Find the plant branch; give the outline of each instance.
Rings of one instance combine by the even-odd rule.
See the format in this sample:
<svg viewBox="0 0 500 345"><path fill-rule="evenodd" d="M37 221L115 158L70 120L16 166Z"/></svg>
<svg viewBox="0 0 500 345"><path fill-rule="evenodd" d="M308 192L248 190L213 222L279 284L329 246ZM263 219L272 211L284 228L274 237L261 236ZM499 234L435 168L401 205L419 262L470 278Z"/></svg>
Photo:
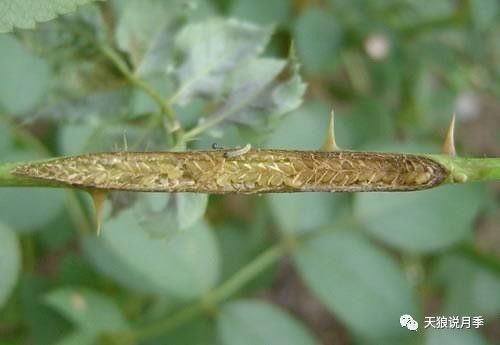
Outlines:
<svg viewBox="0 0 500 345"><path fill-rule="evenodd" d="M133 332L132 338L137 342L152 338L168 332L193 319L204 312L213 308L218 304L224 301L234 294L263 271L281 258L285 252L285 247L279 244L273 246L265 251L235 274L223 284L209 292L200 300L180 310L175 314L157 322L137 330Z"/></svg>
<svg viewBox="0 0 500 345"><path fill-rule="evenodd" d="M223 111L216 115L208 117L206 121L186 132L181 136L184 143L194 138L198 135L220 123L228 117L239 111L261 94L261 89L259 92L255 92L249 95L238 104L240 105L231 107Z"/></svg>
<svg viewBox="0 0 500 345"><path fill-rule="evenodd" d="M446 155L419 155L439 163L446 171L445 180L441 184L461 183L500 180L500 158L470 158L454 157ZM24 186L77 188L72 182L60 174L61 170L51 172L52 175L40 177L36 172L31 172L26 165L38 166L49 162L52 167L56 164L65 164L70 157L60 157L43 160L0 164L0 186ZM222 188L207 191L202 183L188 189L167 188L162 186L152 185L121 184L119 188L115 187L110 188L105 180L98 184L79 184L79 188L112 189L127 191L154 191L177 192L187 191L201 193L270 193L283 191L282 187L260 189L256 188L243 190L237 189L229 191ZM333 183L327 189L322 185L308 185L309 189L291 188L287 189L288 192L319 191L339 191L338 185ZM157 157L158 153L143 153L131 152L127 159L132 162L138 159L145 163L145 155L154 161ZM190 160L197 160L199 154L205 159L206 152L191 151L182 154ZM94 159L96 163L102 158L99 153L94 154L87 154L85 158L87 163L80 163L90 166L95 163L89 163L89 159ZM359 155L358 159L372 154L375 160L380 153L360 152L349 151L350 156ZM282 150L280 157L297 159L298 152ZM374 187L368 184L364 184L362 189L356 191L370 191ZM164 157L168 156L176 159L173 152L164 152ZM114 168L108 167L107 163L103 163L107 171L112 172ZM212 178L217 179L222 172L214 173ZM214 159L221 159L214 153L210 153ZM190 171L187 169L181 173L190 175ZM439 184L424 187L431 188L439 186ZM19 167L18 172L14 175L13 170ZM178 147L184 141L180 140L177 143ZM254 153L266 154L263 150ZM391 154L394 160L398 154ZM305 152L316 153L316 151L302 151ZM324 157L325 161L331 158ZM116 153L118 157L122 153ZM385 174L384 170L379 173ZM142 175L143 172L136 172Z"/></svg>
<svg viewBox="0 0 500 345"><path fill-rule="evenodd" d="M212 290L199 300L194 303L183 308L174 314L165 319L136 330L126 336L126 338L132 338L134 343L142 341L159 336L175 329L192 320L205 312L210 311L216 308L218 304L228 299L262 272L280 259L285 253L290 252L299 247L295 245L290 246L290 241L296 244L296 240L302 241L307 240L311 237L324 235L324 231L319 231L312 234L308 234L304 235L299 238L283 238L281 242L271 247L262 253L241 269L225 282ZM338 224L338 226L352 223L350 218Z"/></svg>
<svg viewBox="0 0 500 345"><path fill-rule="evenodd" d="M481 251L477 248L471 243L467 243L457 248L457 252L463 255L472 261L479 264L497 276L500 276L500 258L492 254L485 253Z"/></svg>
<svg viewBox="0 0 500 345"><path fill-rule="evenodd" d="M225 282L216 289L211 292L209 296L210 296L216 304L228 298L238 291L243 286L254 278L265 269L269 267L284 255L287 248L279 243L264 252Z"/></svg>
<svg viewBox="0 0 500 345"><path fill-rule="evenodd" d="M425 155L443 165L450 173L450 177L449 175L447 183L462 183L487 181L500 180L500 158L471 158L457 157L446 155Z"/></svg>
<svg viewBox="0 0 500 345"><path fill-rule="evenodd" d="M15 176L11 173L13 168L24 163L16 162L18 163L6 163L0 164L0 187L16 186L51 187L61 187L62 184L37 180L25 177ZM89 233L93 228L85 215L74 190L69 190L66 195L66 206L79 230L83 233ZM8 119L7 117L3 116L0 120L4 122L15 134L22 141L42 156L49 156L50 152L39 140L24 129L20 127Z"/></svg>
<svg viewBox="0 0 500 345"><path fill-rule="evenodd" d="M0 187L61 187L64 185L49 181L39 180L32 178L21 176L15 176L12 172L16 167L24 164L26 164L22 162L16 163L4 163L0 164Z"/></svg>
<svg viewBox="0 0 500 345"><path fill-rule="evenodd" d="M142 90L146 93L159 105L162 114L165 114L173 126L176 120L175 112L173 110L170 102L163 97L152 87L141 79L136 77L130 69L125 61L112 49L110 47L101 45L100 48L104 55L109 58L122 74L125 77L129 80L131 84Z"/></svg>

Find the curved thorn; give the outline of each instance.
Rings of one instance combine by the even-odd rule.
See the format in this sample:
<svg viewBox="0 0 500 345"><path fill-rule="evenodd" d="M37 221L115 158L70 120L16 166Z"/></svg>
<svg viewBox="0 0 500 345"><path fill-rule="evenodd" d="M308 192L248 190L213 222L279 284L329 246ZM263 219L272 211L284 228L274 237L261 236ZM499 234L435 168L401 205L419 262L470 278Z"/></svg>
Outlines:
<svg viewBox="0 0 500 345"><path fill-rule="evenodd" d="M103 191L99 190L94 190L89 192L93 202L95 210L95 214L96 230L98 236L99 236L101 231L102 217L102 208L105 200L107 196L108 192Z"/></svg>
<svg viewBox="0 0 500 345"><path fill-rule="evenodd" d="M335 118L333 109L332 108L329 125L327 131L327 135L324 143L322 147L320 148L324 151L334 151L339 150L339 148L336 143L335 136L335 129L334 122Z"/></svg>
<svg viewBox="0 0 500 345"><path fill-rule="evenodd" d="M448 131L448 132L443 145L442 149L442 153L445 154L452 156L456 156L456 151L455 147L454 134L455 122L456 116L454 112Z"/></svg>

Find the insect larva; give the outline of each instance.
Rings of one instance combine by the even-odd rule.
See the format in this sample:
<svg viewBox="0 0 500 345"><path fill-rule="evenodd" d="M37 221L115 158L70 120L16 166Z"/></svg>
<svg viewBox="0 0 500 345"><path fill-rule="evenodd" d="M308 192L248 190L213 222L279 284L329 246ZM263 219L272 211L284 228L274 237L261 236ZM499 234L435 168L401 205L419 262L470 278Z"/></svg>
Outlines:
<svg viewBox="0 0 500 345"><path fill-rule="evenodd" d="M247 153L251 148L251 144L248 144L241 148L240 147L236 147L235 149L224 152L224 157L227 158L235 157ZM211 147L215 150L227 150L226 148L218 145L217 143L213 143Z"/></svg>
<svg viewBox="0 0 500 345"><path fill-rule="evenodd" d="M244 154L249 152L251 148L251 144L248 144L244 146L245 147L235 149L233 150L224 152L224 157L226 158L230 158L239 156L244 155Z"/></svg>
<svg viewBox="0 0 500 345"><path fill-rule="evenodd" d="M11 172L15 175L47 181L57 185L63 185L95 190L156 191L173 192L192 192L222 194L227 193L259 193L321 191L327 192L346 191L350 192L367 191L405 191L426 189L442 183L449 175L449 171L437 162L424 156L403 154L345 151L325 152L321 151L253 150L248 145L243 148L229 151L223 150L176 152L132 152L98 153L55 159L18 166Z"/></svg>

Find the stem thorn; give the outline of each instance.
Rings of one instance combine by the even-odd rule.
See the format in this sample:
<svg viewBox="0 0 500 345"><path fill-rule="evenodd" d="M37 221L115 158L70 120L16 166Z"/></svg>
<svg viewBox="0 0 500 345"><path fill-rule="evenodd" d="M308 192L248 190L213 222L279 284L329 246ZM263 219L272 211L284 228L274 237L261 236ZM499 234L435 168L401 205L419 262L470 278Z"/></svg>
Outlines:
<svg viewBox="0 0 500 345"><path fill-rule="evenodd" d="M335 136L335 124L334 126L335 117L333 109L332 110L330 116L330 120L329 125L327 131L327 135L324 143L322 147L320 148L324 151L334 151L339 150L339 148L336 143Z"/></svg>
<svg viewBox="0 0 500 345"><path fill-rule="evenodd" d="M445 154L452 156L456 156L456 153L454 135L455 121L456 117L455 113L454 113L451 120L447 135L444 142L442 149L442 153Z"/></svg>

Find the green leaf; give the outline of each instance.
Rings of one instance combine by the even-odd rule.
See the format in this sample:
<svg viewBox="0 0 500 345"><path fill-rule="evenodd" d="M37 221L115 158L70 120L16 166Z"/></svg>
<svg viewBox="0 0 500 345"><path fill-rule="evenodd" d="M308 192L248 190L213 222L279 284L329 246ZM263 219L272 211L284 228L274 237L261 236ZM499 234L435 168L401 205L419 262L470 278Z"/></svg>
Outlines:
<svg viewBox="0 0 500 345"><path fill-rule="evenodd" d="M224 104L207 118L208 122L212 118L220 118L227 119L228 122L233 121L249 125L257 123L259 119L257 116L255 108L263 108L264 112L266 107L270 105L265 103L268 98L270 90L269 89L273 81L283 69L286 64L284 60L269 58L255 58L239 66L228 78L229 89ZM256 111L262 111L261 109Z"/></svg>
<svg viewBox="0 0 500 345"><path fill-rule="evenodd" d="M93 134L97 131L96 124L67 124L62 127L58 134L59 149L62 155L76 155L88 151L88 147L90 143L94 143L97 141L93 139Z"/></svg>
<svg viewBox="0 0 500 345"><path fill-rule="evenodd" d="M151 193L142 197L139 207L142 207L143 212L140 221L141 226L152 235L165 236L171 236L180 231L186 230L190 228L200 221L204 214L208 203L208 194L192 193L177 193L166 197L165 193L159 193L155 195ZM164 200L163 205L155 207L153 204L158 202L158 200Z"/></svg>
<svg viewBox="0 0 500 345"><path fill-rule="evenodd" d="M423 252L435 251L451 245L463 239L471 233L473 222L481 209L484 201L484 186L471 184L472 185L448 186L440 187L432 190L406 193L360 193L355 196L355 212L360 222L369 233L379 239L391 245L404 250Z"/></svg>
<svg viewBox="0 0 500 345"><path fill-rule="evenodd" d="M351 134L349 149L360 149L370 143L378 141L386 141L391 140L394 136L394 121L383 102L375 98L367 97L360 97L357 101L352 112L348 116L343 126L347 127L346 131ZM339 129L337 133L341 133Z"/></svg>
<svg viewBox="0 0 500 345"><path fill-rule="evenodd" d="M428 68L415 75L414 87L414 93L415 105L422 121L430 128L446 128L449 123L451 117L449 113L451 108L455 107L457 100L460 96L456 91L448 88L442 88L438 86L437 79L434 68ZM442 72L450 75L460 66L454 67L450 60L454 59L453 55L450 55L450 51L444 47L440 42L434 42L425 45L421 44L422 50L433 56L428 58L435 64L443 64L439 68L443 70L447 69L448 72ZM418 127L413 124L407 124L408 129L419 132L423 129ZM461 114L459 112L458 120Z"/></svg>
<svg viewBox="0 0 500 345"><path fill-rule="evenodd" d="M39 242L45 249L50 250L54 249L56 250L68 244L72 241L75 234L75 231L78 226L75 222L74 214L68 212L62 211L48 223L43 226L37 235Z"/></svg>
<svg viewBox="0 0 500 345"><path fill-rule="evenodd" d="M0 33L12 31L16 27L26 29L34 29L37 22L44 22L55 18L59 15L74 12L77 8L77 6L93 2L94 0L59 0L55 1L51 0L16 0L15 2L7 0L0 0L0 7Z"/></svg>
<svg viewBox="0 0 500 345"><path fill-rule="evenodd" d="M100 247L94 250L94 264L107 275L121 283L130 282L132 276L139 279L134 286L125 285L144 292L162 294L168 293L180 299L188 299L201 296L212 288L217 280L219 271L219 258L215 240L210 228L203 223L198 223L186 230L170 236L161 238L153 237L141 228L139 219L141 215L140 209L126 209L103 224ZM92 246L92 242L88 242L86 248L88 253L88 246ZM121 271L121 267L127 270ZM165 228L170 225L164 224Z"/></svg>
<svg viewBox="0 0 500 345"><path fill-rule="evenodd" d="M117 151L124 151L126 143L131 146L143 133L143 129L136 126L128 125L123 124L119 126L114 122L108 123L89 123L67 124L60 129L58 141L60 152L65 155L78 155L86 152Z"/></svg>
<svg viewBox="0 0 500 345"><path fill-rule="evenodd" d="M130 1L126 2L120 14L115 34L118 47L129 54L133 65L137 67L141 65L144 57L150 49L157 38L169 25L177 11L175 4L171 1L155 0L144 0L140 1Z"/></svg>
<svg viewBox="0 0 500 345"><path fill-rule="evenodd" d="M425 340L425 345L488 345L488 343L477 331L469 329L430 329L432 330L427 330Z"/></svg>
<svg viewBox="0 0 500 345"><path fill-rule="evenodd" d="M104 241L100 237L92 236L87 236L82 239L82 246L86 256L92 265L96 267L100 272L102 274L109 277L123 286L131 290L152 293L158 291L145 279L145 275L131 267L118 255L117 256L111 247Z"/></svg>
<svg viewBox="0 0 500 345"><path fill-rule="evenodd" d="M338 24L337 19L326 11L316 8L309 8L302 13L295 24L294 33L297 45L298 56L304 65L306 71L317 74L327 71L331 71L334 69L342 40L343 35L341 26Z"/></svg>
<svg viewBox="0 0 500 345"><path fill-rule="evenodd" d="M322 146L327 134L327 131L331 109L326 103L309 101L299 108L282 119L273 134L269 139L266 145L270 147L289 149L308 150L313 150L318 149ZM340 146L345 147L350 147L352 138L349 134L349 129L346 125L346 121L339 121L339 117L337 113L336 120L336 137Z"/></svg>
<svg viewBox="0 0 500 345"><path fill-rule="evenodd" d="M350 330L364 338L395 338L407 335L398 322L401 315L410 314L416 317L417 308L414 300L412 291L401 270L398 266L390 257L359 234L344 232L326 234L313 238L302 245L294 256L300 273L316 296L341 320L345 323ZM402 342L386 341L385 343L404 343Z"/></svg>
<svg viewBox="0 0 500 345"><path fill-rule="evenodd" d="M140 89L135 89L132 96L131 103L131 111L135 114L139 114L156 113L158 110L158 103L151 98L147 93ZM160 75L145 79L146 84L147 83L153 88L162 96L166 98L168 94L169 96L173 91L173 81Z"/></svg>
<svg viewBox="0 0 500 345"><path fill-rule="evenodd" d="M96 335L85 331L75 331L77 332L73 332L68 335L64 336L61 340L57 341L56 345L91 345L96 344Z"/></svg>
<svg viewBox="0 0 500 345"><path fill-rule="evenodd" d="M292 345L317 344L317 342L305 327L298 321L277 307L263 301L239 300L224 305L221 309L217 322L218 333L223 344L237 345L270 344L286 344Z"/></svg>
<svg viewBox="0 0 500 345"><path fill-rule="evenodd" d="M229 91L227 92L225 104L211 116L215 117L222 116L228 118L227 122L234 122L254 130L261 138L267 134L281 118L285 114L297 108L301 105L306 86L298 72L298 65L293 54L285 64L285 60L265 58L257 58L237 68L228 78Z"/></svg>
<svg viewBox="0 0 500 345"><path fill-rule="evenodd" d="M296 70L291 78L288 80L279 84L272 90L271 95L272 100L275 106L271 109L270 113L275 117L287 113L296 109L302 104L303 99L307 86L302 79L297 70Z"/></svg>
<svg viewBox="0 0 500 345"><path fill-rule="evenodd" d="M428 22L440 20L450 17L455 9L455 5L449 0L438 1L426 4L418 0L405 0L403 8L398 13L398 22L409 26L418 25L425 26Z"/></svg>
<svg viewBox="0 0 500 345"><path fill-rule="evenodd" d="M216 342L216 334L214 324L211 319L205 318L198 318L188 322L185 322L177 328L169 332L163 336L156 339L156 344L194 345L220 345L220 342Z"/></svg>
<svg viewBox="0 0 500 345"><path fill-rule="evenodd" d="M225 76L237 66L256 56L262 52L268 41L272 32L272 27L262 27L232 19L212 19L200 23L190 24L183 28L176 38L175 43L175 52L182 57L182 61L175 73L179 82L179 88L174 98L179 104L186 104L190 98L196 95L213 95L217 96L220 92L224 82Z"/></svg>
<svg viewBox="0 0 500 345"><path fill-rule="evenodd" d="M484 268L459 255L446 255L439 258L433 268L433 279L441 286L445 287L442 309L446 315L479 315L495 317L500 311L500 301L498 298L498 291L500 291L500 278Z"/></svg>
<svg viewBox="0 0 500 345"><path fill-rule="evenodd" d="M61 260L60 266L57 270L57 274L58 278L56 284L63 284L73 286L80 286L82 285L93 288L97 288L102 287L98 274L85 257L79 253L69 254ZM60 244L58 248L62 247Z"/></svg>
<svg viewBox="0 0 500 345"><path fill-rule="evenodd" d="M177 198L176 206L177 214L177 219L178 225L180 230L185 230L195 225L203 216L205 212L207 206L208 200L208 194L201 194L179 193L174 196Z"/></svg>
<svg viewBox="0 0 500 345"><path fill-rule="evenodd" d="M82 288L61 288L47 294L45 297L46 303L63 315L80 329L88 333L96 335L104 331L114 331L127 329L128 325L115 303L108 297L96 292Z"/></svg>
<svg viewBox="0 0 500 345"><path fill-rule="evenodd" d="M276 194L270 194L267 198L269 201L271 210L280 230L285 233L297 233L316 230L333 223L348 207L348 195L334 195L330 193L297 193L288 195Z"/></svg>
<svg viewBox="0 0 500 345"><path fill-rule="evenodd" d="M26 50L11 35L0 35L0 106L10 113L16 115L21 115L32 109L41 99L47 89L50 76L49 66L42 60L32 55ZM0 0L0 13L4 13L1 8L4 1Z"/></svg>
<svg viewBox="0 0 500 345"><path fill-rule="evenodd" d="M239 271L243 266L251 261L259 253L264 251L268 245L266 229L263 223L268 221L266 216L265 221L262 212L256 210L254 219L252 219L254 224L246 224L243 226L240 224L226 224L217 227L216 235L222 258L221 277L221 281L228 279Z"/></svg>
<svg viewBox="0 0 500 345"><path fill-rule="evenodd" d="M15 233L11 229L4 225L0 223L0 301L0 309L5 304L16 284L21 266L21 255L19 243Z"/></svg>
<svg viewBox="0 0 500 345"><path fill-rule="evenodd" d="M472 17L475 25L478 29L483 30L487 29L493 25L498 20L498 16L500 8L498 1L494 0L469 0L469 5L470 3Z"/></svg>
<svg viewBox="0 0 500 345"><path fill-rule="evenodd" d="M232 1L231 15L241 19L263 24L286 23L287 20L291 13L291 6L289 0L255 0L251 1L241 0Z"/></svg>
<svg viewBox="0 0 500 345"><path fill-rule="evenodd" d="M258 94L272 81L276 78L286 65L286 61L281 59L271 58L255 58L247 61L238 66L228 77L227 86L229 98L227 103L233 103L235 99L240 99L245 91L253 95Z"/></svg>
<svg viewBox="0 0 500 345"><path fill-rule="evenodd" d="M89 44L95 45L98 42L104 42L108 37L108 31L103 17L104 11L101 11L102 7L90 5L81 7L75 12L60 19L38 24L36 30L16 30L15 35L29 50L49 61L55 66L74 64L75 62L84 60L88 63Z"/></svg>
<svg viewBox="0 0 500 345"><path fill-rule="evenodd" d="M154 36L147 49L142 56L142 59L136 62L136 74L139 76L144 77L155 74L169 74L173 68L174 62L173 50L175 34L179 29L180 25L178 21L174 21L172 20L167 23L161 31Z"/></svg>
<svg viewBox="0 0 500 345"><path fill-rule="evenodd" d="M53 283L40 275L28 274L23 274L19 284L19 292L21 308L20 311L23 317L23 321L33 343L40 344L53 344L65 333L69 330L71 326L67 320L62 316L44 303L43 297L50 288Z"/></svg>
<svg viewBox="0 0 500 345"><path fill-rule="evenodd" d="M38 230L44 225L48 223L61 212L64 204L64 191L59 189L37 188L12 188L2 188L0 195L0 220L9 225L17 232L29 232ZM26 151L20 151L16 152L11 152L5 159L5 161L23 161L38 158L36 155Z"/></svg>
<svg viewBox="0 0 500 345"><path fill-rule="evenodd" d="M10 129L8 127L5 123L0 123L0 159L2 159L3 161L4 155L4 154L8 153L11 149L11 139L12 141Z"/></svg>
<svg viewBox="0 0 500 345"><path fill-rule="evenodd" d="M368 12L371 16L375 15L381 10L378 8L374 8L393 0L368 1L362 0L329 0L328 3L330 8L332 12L337 14L341 18L342 18L352 26L359 28L367 24L365 19Z"/></svg>
<svg viewBox="0 0 500 345"><path fill-rule="evenodd" d="M158 74L163 75L170 74L174 68L175 61L174 50L174 41L177 34L186 20L199 20L214 14L210 2L192 0L188 4L183 1L146 0L142 1L128 2L122 10L116 35L120 48L129 53L133 62L136 75L143 77Z"/></svg>
<svg viewBox="0 0 500 345"><path fill-rule="evenodd" d="M57 102L52 102L38 109L34 112L33 117L38 118L47 118L56 121L60 121L67 123L78 122L76 123L89 122L95 126L104 118L110 119L114 119L127 114L131 97L131 90L128 88L119 88L109 91L100 91L94 92L76 99L69 97L64 100Z"/></svg>

